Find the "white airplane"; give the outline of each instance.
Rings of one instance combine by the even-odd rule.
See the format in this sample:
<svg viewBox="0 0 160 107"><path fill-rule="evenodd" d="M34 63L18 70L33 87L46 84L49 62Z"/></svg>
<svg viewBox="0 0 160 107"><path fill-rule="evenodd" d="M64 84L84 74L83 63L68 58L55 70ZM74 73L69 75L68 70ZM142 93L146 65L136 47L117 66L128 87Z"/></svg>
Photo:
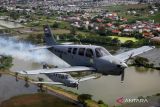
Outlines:
<svg viewBox="0 0 160 107"><path fill-rule="evenodd" d="M40 84L46 84L59 85L63 85L68 87L77 88L78 90L79 83L83 81L86 81L91 79L95 79L98 77L94 76L87 76L83 78L77 79L73 78L70 74L64 73L52 73L50 74L46 74L47 78L48 77L53 81L49 82L45 81L46 82L41 81L35 82L36 81L32 81L33 83ZM43 67L43 69L49 69L48 65L46 64L44 64Z"/></svg>
<svg viewBox="0 0 160 107"><path fill-rule="evenodd" d="M139 48L126 52L116 55L112 55L104 48L100 46L90 45L65 45L57 43L52 34L49 26L45 24L44 29L44 39L46 43L47 46L40 47L34 48L37 49L47 49L51 51L52 53L56 55L62 59L70 65L70 67L46 69L35 70L27 71L23 72L22 70L20 73L25 74L43 74L62 73L75 72L88 71L92 71L96 73L100 73L104 75L121 75L121 79L123 82L124 78L124 69L128 67L126 63L126 61L130 58L155 48L154 46L143 46Z"/></svg>
<svg viewBox="0 0 160 107"><path fill-rule="evenodd" d="M51 74L45 74L53 81L49 82L44 81L46 82L41 81L37 82L33 82L33 83L40 84L46 84L59 85L63 85L68 87L77 88L78 90L79 83L83 81L86 81L91 79L95 79L96 77L95 76L91 76L79 79L77 79L73 78L70 74L64 73L53 73Z"/></svg>

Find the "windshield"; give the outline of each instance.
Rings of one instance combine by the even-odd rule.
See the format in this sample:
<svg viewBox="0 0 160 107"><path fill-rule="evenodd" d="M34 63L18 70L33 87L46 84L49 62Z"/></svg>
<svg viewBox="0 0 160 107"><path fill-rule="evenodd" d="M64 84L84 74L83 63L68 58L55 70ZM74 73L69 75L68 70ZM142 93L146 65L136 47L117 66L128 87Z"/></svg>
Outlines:
<svg viewBox="0 0 160 107"><path fill-rule="evenodd" d="M107 55L111 55L106 49L101 47L102 48L96 48L95 50L97 58L98 57L106 56Z"/></svg>

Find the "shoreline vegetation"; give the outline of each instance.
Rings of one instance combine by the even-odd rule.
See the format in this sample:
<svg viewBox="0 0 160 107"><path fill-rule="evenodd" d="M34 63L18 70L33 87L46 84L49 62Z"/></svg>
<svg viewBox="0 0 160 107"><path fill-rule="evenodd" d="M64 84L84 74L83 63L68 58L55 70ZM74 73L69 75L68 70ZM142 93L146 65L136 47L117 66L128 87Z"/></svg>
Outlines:
<svg viewBox="0 0 160 107"><path fill-rule="evenodd" d="M156 67L153 62L152 64L149 60L150 59L144 58L146 57L137 56L133 58L132 58L130 62L132 62L128 65L131 66L140 67L149 68L153 69L160 70L160 66Z"/></svg>

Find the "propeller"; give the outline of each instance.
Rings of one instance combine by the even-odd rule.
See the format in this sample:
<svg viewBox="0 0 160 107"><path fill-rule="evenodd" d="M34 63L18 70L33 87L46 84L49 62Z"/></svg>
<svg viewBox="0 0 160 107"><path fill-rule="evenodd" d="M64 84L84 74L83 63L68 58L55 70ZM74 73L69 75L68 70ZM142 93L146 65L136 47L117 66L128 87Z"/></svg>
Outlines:
<svg viewBox="0 0 160 107"><path fill-rule="evenodd" d="M123 69L121 76L121 82L125 81L124 80L125 72Z"/></svg>
<svg viewBox="0 0 160 107"><path fill-rule="evenodd" d="M79 88L79 84L77 84L77 91Z"/></svg>
<svg viewBox="0 0 160 107"><path fill-rule="evenodd" d="M124 69L121 74L121 81L123 84L125 73ZM134 52L130 54L128 59L127 59L125 63L127 63L131 58L133 56Z"/></svg>
<svg viewBox="0 0 160 107"><path fill-rule="evenodd" d="M76 81L77 87L77 91L79 89L79 85L80 79L78 79L77 83Z"/></svg>
<svg viewBox="0 0 160 107"><path fill-rule="evenodd" d="M134 53L133 51L129 56L127 60L126 59L126 63L130 60Z"/></svg>

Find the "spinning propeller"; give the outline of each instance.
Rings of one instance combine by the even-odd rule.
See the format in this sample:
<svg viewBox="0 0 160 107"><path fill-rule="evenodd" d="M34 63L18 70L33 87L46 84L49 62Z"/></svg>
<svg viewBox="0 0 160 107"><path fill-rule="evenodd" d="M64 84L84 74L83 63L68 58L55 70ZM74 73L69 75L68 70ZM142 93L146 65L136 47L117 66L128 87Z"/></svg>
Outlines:
<svg viewBox="0 0 160 107"><path fill-rule="evenodd" d="M121 73L121 82L125 81L124 80L125 72L123 68L123 71ZM131 53L128 58L125 62L126 63L131 59L134 53Z"/></svg>

